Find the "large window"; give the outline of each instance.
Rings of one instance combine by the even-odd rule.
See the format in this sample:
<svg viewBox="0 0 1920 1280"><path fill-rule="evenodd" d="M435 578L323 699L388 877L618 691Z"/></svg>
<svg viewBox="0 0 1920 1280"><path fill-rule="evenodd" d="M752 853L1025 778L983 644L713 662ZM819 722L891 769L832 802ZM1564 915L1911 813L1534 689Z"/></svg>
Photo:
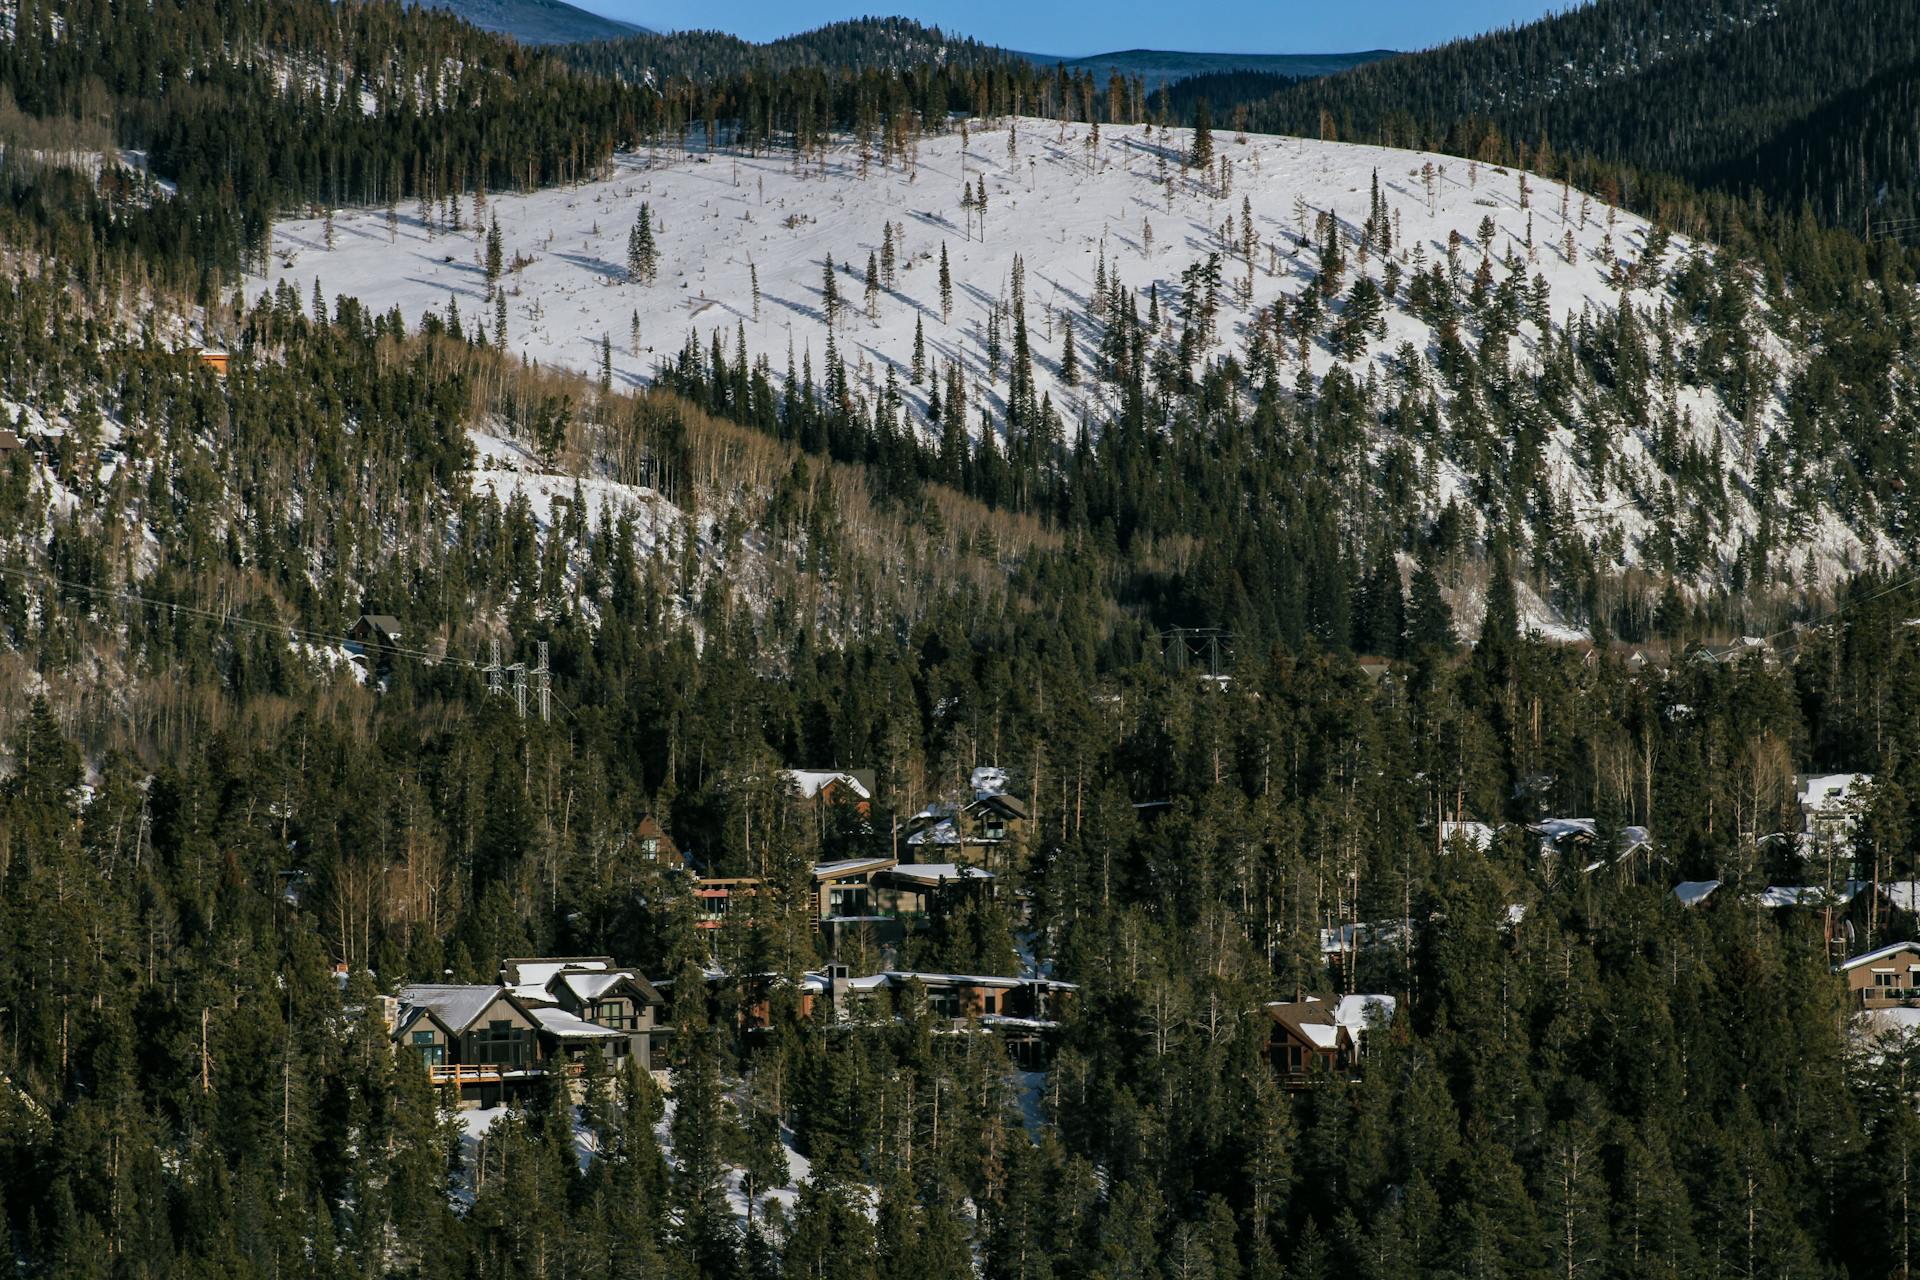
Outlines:
<svg viewBox="0 0 1920 1280"><path fill-rule="evenodd" d="M593 1005L589 1020L602 1027L623 1030L632 1028L638 1020L627 1013L627 1004L622 1000L599 1001Z"/></svg>
<svg viewBox="0 0 1920 1280"><path fill-rule="evenodd" d="M525 1029L517 1027L509 1020L491 1020L484 1030L475 1031L471 1036L475 1047L474 1061L514 1069L525 1067L531 1059L529 1035Z"/></svg>
<svg viewBox="0 0 1920 1280"><path fill-rule="evenodd" d="M432 1030L414 1031L411 1038L413 1047L419 1052L424 1063L430 1067L444 1065L445 1061L445 1046L437 1042L436 1034Z"/></svg>
<svg viewBox="0 0 1920 1280"><path fill-rule="evenodd" d="M851 915L863 915L868 913L868 892L866 886L850 885L829 888L828 895L829 914L836 916Z"/></svg>

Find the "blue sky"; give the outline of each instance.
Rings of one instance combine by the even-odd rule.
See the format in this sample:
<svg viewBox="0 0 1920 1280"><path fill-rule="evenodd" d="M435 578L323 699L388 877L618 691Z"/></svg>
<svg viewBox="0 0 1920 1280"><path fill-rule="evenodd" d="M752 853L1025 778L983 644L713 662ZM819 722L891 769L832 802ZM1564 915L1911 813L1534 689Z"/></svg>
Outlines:
<svg viewBox="0 0 1920 1280"><path fill-rule="evenodd" d="M765 40L866 13L901 13L949 30L1027 52L1082 55L1139 47L1193 51L1262 52L1334 52L1375 48L1415 49L1567 8L1568 0L1373 0L1367 3L1301 3L1284 0L1229 0L1197 5L1189 0L908 0L644 0L572 0L587 8L656 29L720 28L754 40Z"/></svg>

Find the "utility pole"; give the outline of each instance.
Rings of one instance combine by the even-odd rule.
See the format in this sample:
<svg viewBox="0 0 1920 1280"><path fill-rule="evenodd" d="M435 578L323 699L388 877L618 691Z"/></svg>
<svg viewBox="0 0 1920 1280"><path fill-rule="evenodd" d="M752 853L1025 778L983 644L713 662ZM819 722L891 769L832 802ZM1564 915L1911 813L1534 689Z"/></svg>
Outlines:
<svg viewBox="0 0 1920 1280"><path fill-rule="evenodd" d="M528 672L525 662L518 662L510 665L506 670L511 673L513 695L518 716L524 721L527 712Z"/></svg>
<svg viewBox="0 0 1920 1280"><path fill-rule="evenodd" d="M498 636L490 640L490 662L485 669L487 688L489 696L498 696L503 692L502 681L501 648Z"/></svg>

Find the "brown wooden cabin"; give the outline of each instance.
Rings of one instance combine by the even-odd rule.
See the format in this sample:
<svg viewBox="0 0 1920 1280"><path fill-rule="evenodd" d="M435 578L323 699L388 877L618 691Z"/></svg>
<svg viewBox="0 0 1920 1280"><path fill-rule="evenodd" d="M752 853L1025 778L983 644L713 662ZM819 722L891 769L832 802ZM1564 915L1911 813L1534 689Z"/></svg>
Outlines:
<svg viewBox="0 0 1920 1280"><path fill-rule="evenodd" d="M651 814L646 814L635 828L634 835L641 856L644 860L657 863L672 870L685 870L686 860L681 850L659 821Z"/></svg>
<svg viewBox="0 0 1920 1280"><path fill-rule="evenodd" d="M1871 1010L1901 1007L1920 1007L1920 943L1908 941L1894 943L1849 959L1837 968L1845 980L1850 1000L1857 1008Z"/></svg>
<svg viewBox="0 0 1920 1280"><path fill-rule="evenodd" d="M1392 1018L1397 1003L1392 997L1380 995L1349 995L1335 999L1309 996L1300 1000L1271 1002L1264 1006L1269 1022L1265 1054L1286 1088L1306 1088L1316 1077L1356 1078L1372 1017Z"/></svg>

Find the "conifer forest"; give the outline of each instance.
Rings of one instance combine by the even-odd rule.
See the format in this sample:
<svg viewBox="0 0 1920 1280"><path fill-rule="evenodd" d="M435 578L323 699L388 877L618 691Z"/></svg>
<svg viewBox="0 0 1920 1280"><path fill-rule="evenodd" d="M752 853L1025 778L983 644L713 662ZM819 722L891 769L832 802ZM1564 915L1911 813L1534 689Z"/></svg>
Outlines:
<svg viewBox="0 0 1920 1280"><path fill-rule="evenodd" d="M22 1277L469 1280L1887 1280L1920 1267L1920 971L1920 15L1901 0L1591 0L1525 24L1331 71L1042 58L903 17L853 19L761 44L715 29L549 44L557 0L0 0L0 1268Z"/></svg>

